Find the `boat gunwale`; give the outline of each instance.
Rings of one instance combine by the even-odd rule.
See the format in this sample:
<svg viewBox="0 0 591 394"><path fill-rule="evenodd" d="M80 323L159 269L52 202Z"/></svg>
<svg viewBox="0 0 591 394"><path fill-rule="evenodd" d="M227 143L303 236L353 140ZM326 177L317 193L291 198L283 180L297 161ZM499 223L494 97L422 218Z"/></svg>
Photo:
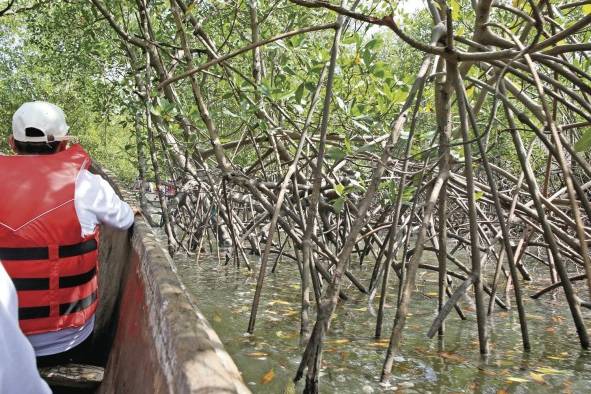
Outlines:
<svg viewBox="0 0 591 394"><path fill-rule="evenodd" d="M173 260L163 246L157 235L143 217L136 217L130 244L132 248L129 261L133 261L133 253L137 254L140 264L134 269L125 269L123 275L137 275L142 284L145 299L147 303L147 320L149 324L149 336L153 341L158 362L170 393L217 392L250 393L236 365L225 349L220 339L199 309L197 303L187 291L180 278ZM125 201L136 201L135 196L120 184L112 174L102 169L97 169L97 173L103 176ZM116 315L113 317L119 320L126 318L121 313L121 305L115 307ZM105 375L107 379L110 370L108 363ZM121 350L112 348L111 353ZM100 391L109 389L104 387Z"/></svg>

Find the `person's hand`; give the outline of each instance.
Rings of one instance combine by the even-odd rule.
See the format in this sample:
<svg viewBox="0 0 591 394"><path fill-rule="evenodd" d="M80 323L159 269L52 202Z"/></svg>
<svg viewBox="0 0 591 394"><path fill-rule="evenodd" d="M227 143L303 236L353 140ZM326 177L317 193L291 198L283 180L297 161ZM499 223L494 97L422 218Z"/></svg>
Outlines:
<svg viewBox="0 0 591 394"><path fill-rule="evenodd" d="M131 206L132 211L134 215L135 216L139 216L143 215L143 211L139 207L135 206Z"/></svg>

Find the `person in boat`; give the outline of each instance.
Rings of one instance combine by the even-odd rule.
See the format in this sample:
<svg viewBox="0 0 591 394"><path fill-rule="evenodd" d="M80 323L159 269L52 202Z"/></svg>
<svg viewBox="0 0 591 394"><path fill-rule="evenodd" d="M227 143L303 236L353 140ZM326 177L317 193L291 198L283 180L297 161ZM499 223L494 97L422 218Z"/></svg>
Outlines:
<svg viewBox="0 0 591 394"><path fill-rule="evenodd" d="M23 104L12 116L12 134L8 141L16 155L0 157L0 194L2 198L0 209L0 257L17 290L19 305L19 324L35 351L39 365L50 365L88 357L95 318L98 297L97 264L100 223L122 230L130 228L134 221L134 212L128 204L120 200L111 186L102 178L89 172L91 160L87 152L78 144L68 145L68 127L63 110L50 103L38 101Z"/></svg>
<svg viewBox="0 0 591 394"><path fill-rule="evenodd" d="M18 318L17 295L13 284L0 261L0 349L2 349L2 356L0 360L0 393L45 394L52 393L47 384L39 375L36 366L35 354L31 345L19 328Z"/></svg>

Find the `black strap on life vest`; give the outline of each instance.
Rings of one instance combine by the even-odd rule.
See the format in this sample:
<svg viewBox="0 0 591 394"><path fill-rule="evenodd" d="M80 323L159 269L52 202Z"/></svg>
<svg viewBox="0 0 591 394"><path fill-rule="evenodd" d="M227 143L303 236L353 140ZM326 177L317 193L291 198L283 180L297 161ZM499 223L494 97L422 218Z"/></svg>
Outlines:
<svg viewBox="0 0 591 394"><path fill-rule="evenodd" d="M0 248L0 260L11 260L15 261L20 260L45 260L49 259L49 247L31 247L29 248ZM72 257L88 253L97 249L97 242L94 238L80 243L72 245L59 246L58 253L60 258Z"/></svg>
<svg viewBox="0 0 591 394"><path fill-rule="evenodd" d="M11 278L17 291L30 291L49 290L49 278ZM87 283L93 279L97 272L96 267L94 267L90 270L82 274L67 276L61 276L59 279L59 288L67 288L79 286Z"/></svg>
<svg viewBox="0 0 591 394"><path fill-rule="evenodd" d="M93 302L97 299L97 292L93 292L92 294L82 299L69 303L59 304L59 312L60 316L67 315L73 313L79 312L91 306ZM50 306L40 306L38 307L25 307L19 308L19 320L24 320L40 318L45 318L50 316Z"/></svg>
<svg viewBox="0 0 591 394"><path fill-rule="evenodd" d="M32 247L30 248L0 248L0 260L47 260L49 257L49 251L47 247ZM17 291L32 291L49 290L50 286L49 277L35 278L23 278L13 277L12 280ZM94 238L81 243L72 245L59 246L58 251L60 258L72 257L85 254L97 249L97 242ZM77 275L63 276L59 277L59 288L66 288L80 286L92 280L96 274L96 266L90 270Z"/></svg>

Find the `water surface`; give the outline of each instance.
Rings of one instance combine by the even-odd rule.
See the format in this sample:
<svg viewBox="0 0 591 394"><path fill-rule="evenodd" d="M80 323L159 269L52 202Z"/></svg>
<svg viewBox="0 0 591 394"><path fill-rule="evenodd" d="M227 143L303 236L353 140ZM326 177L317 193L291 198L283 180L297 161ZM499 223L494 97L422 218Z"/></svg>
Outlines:
<svg viewBox="0 0 591 394"><path fill-rule="evenodd" d="M351 299L338 307L324 349L321 378L321 393L423 392L442 393L466 392L487 393L576 393L591 392L591 353L580 350L578 339L561 291L536 301L527 297L526 304L532 350L529 354L522 351L520 329L516 310L506 311L496 308L490 320L489 329L491 340L490 355L484 360L479 355L474 309L468 304L463 304L468 320L461 321L454 310L448 317L443 340L426 338L426 334L434 317L437 303L436 286L436 273L420 271L403 339L402 356L396 358L391 381L386 385L378 383L394 315L396 285L392 284L388 297L383 340L374 340L375 318L367 304L367 298L348 283L344 289ZM302 350L298 347L300 291L299 271L292 261L280 261L276 271L266 277L254 336L245 334L256 282L248 271L228 265L214 257L202 257L198 265L192 258L177 259L176 263L181 279L194 297L199 308L209 320L238 366L252 391L258 393L281 393L294 391L291 381L298 366ZM350 270L367 284L372 267L355 264ZM435 255L425 254L424 262L436 265ZM525 287L525 294L532 295L539 285ZM587 326L591 326L591 314L584 310ZM541 267L538 275L545 275ZM301 392L301 383L295 389Z"/></svg>

